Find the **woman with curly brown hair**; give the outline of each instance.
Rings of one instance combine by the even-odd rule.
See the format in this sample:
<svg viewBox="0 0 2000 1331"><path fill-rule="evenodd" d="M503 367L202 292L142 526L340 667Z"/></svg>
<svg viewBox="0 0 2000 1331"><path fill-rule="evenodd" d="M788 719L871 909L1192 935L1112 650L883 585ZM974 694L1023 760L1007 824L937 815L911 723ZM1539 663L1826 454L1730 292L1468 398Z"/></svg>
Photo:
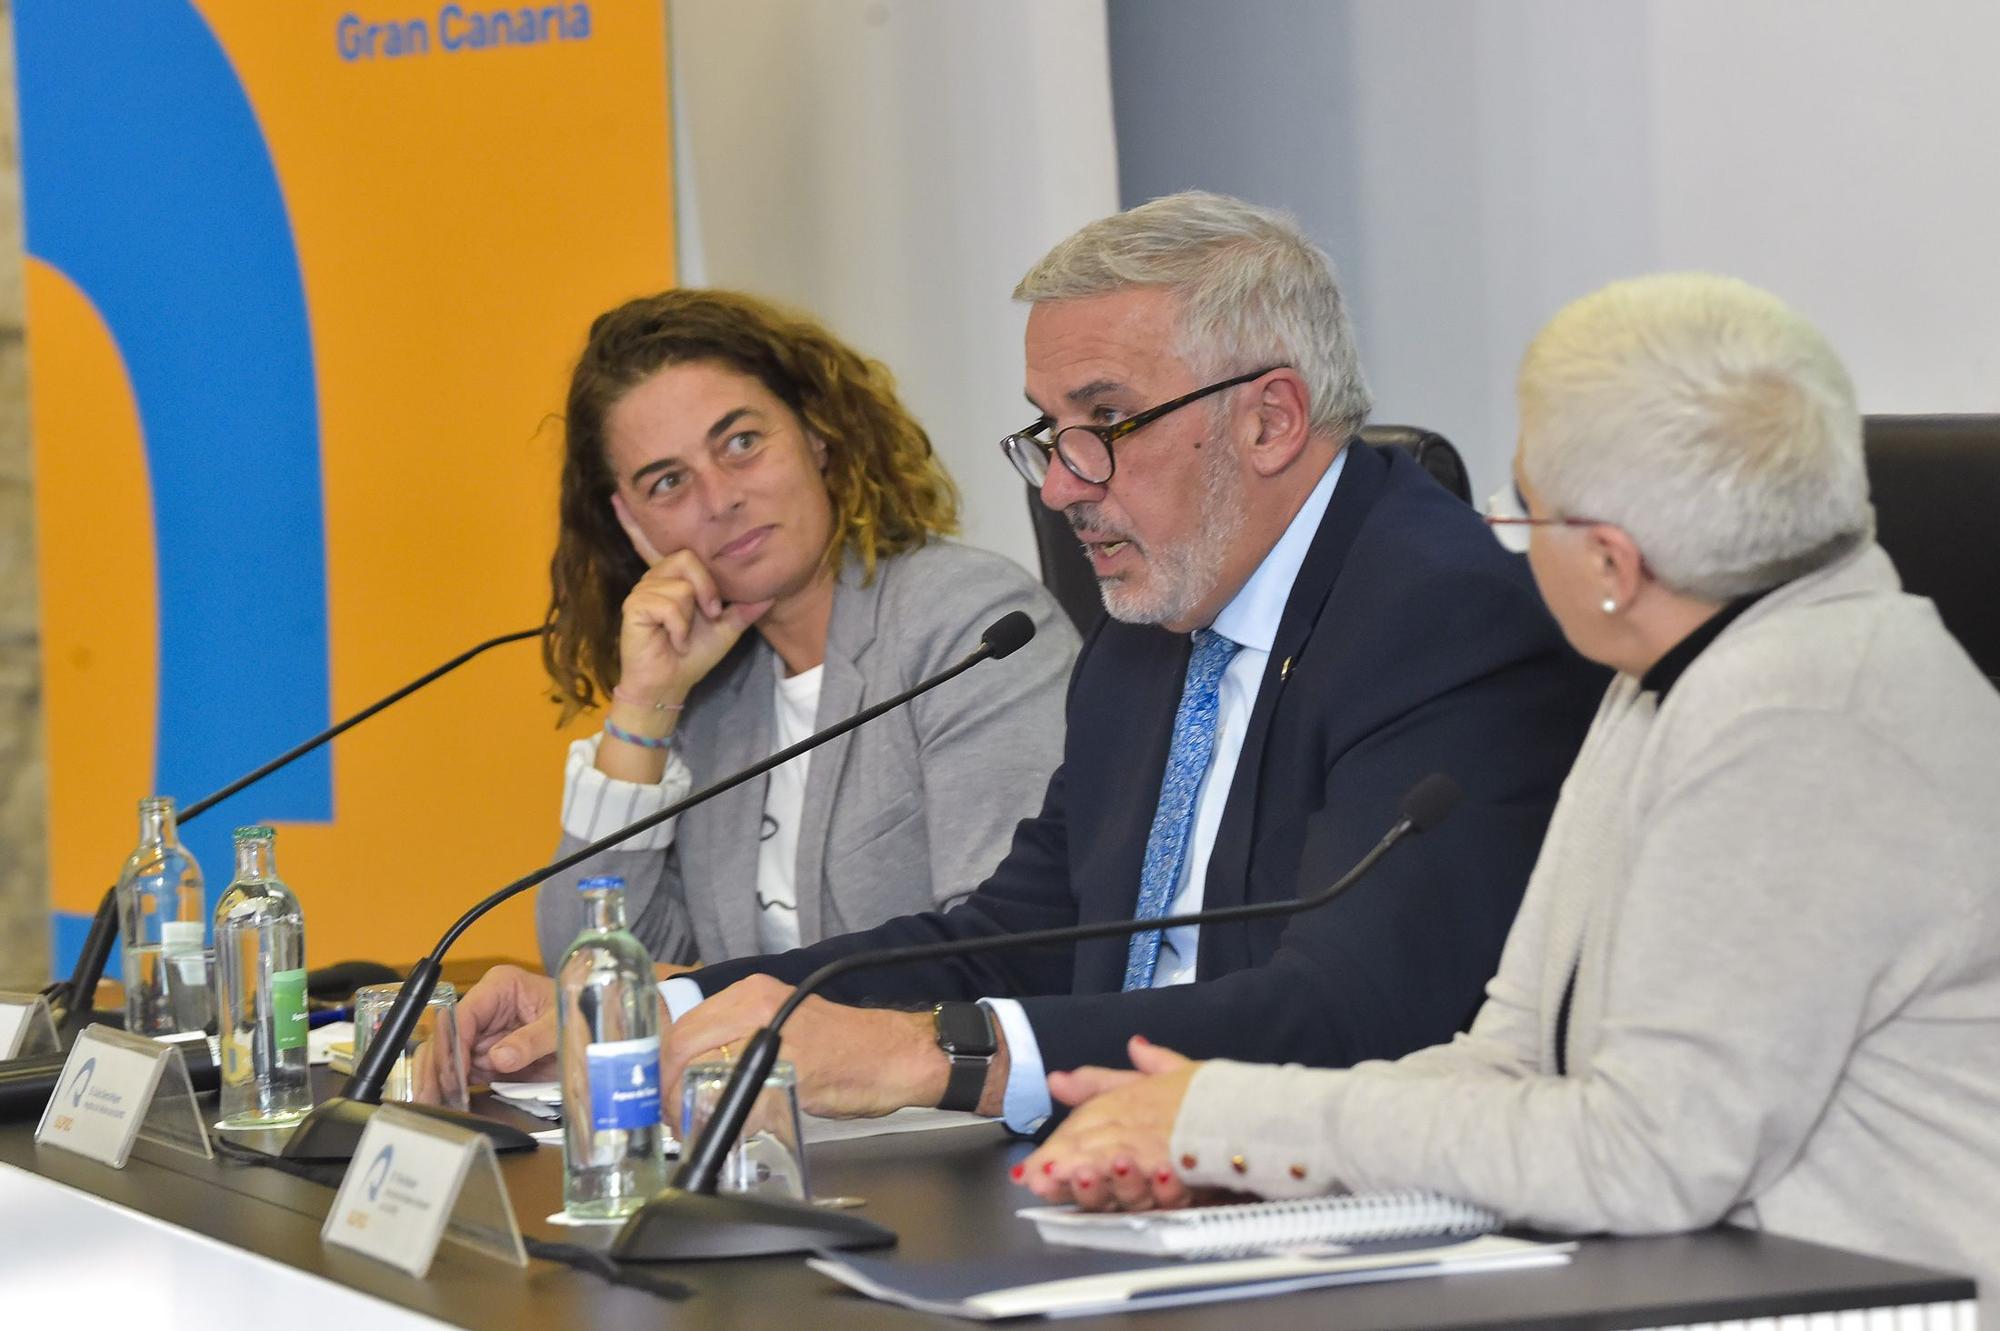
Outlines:
<svg viewBox="0 0 2000 1331"><path fill-rule="evenodd" d="M683 963L782 950L951 902L971 891L1001 859L1015 823L1033 812L1061 750L1062 691L1077 639L1050 596L1013 562L944 540L957 526L957 494L922 429L897 400L889 374L810 321L739 293L681 289L631 301L597 318L570 382L556 552L544 655L564 717L602 706L602 733L571 745L562 811L564 854L960 659L994 618L1016 608L1032 614L1039 633L1007 666L950 683L877 722L719 797L542 886L537 907L540 947L551 968L581 926L577 878L603 872L625 877L632 928L659 962Z"/></svg>

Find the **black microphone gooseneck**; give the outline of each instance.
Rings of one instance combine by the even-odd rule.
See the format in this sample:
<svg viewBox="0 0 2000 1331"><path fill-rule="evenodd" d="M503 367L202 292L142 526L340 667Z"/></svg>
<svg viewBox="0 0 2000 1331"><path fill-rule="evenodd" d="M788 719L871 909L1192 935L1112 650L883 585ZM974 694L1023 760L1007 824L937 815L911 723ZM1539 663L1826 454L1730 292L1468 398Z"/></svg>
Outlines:
<svg viewBox="0 0 2000 1331"><path fill-rule="evenodd" d="M482 900L459 917L428 956L410 972L339 1095L319 1105L288 1141L283 1154L294 1159L351 1159L367 1121L377 1107L389 1073L435 988L444 955L469 926L506 900L631 838L864 724L957 677L982 661L1008 656L1034 637L1035 627L1028 614L1015 610L988 626L977 648L957 663L902 692L858 712L742 770L517 879ZM419 1110L504 1140L509 1147L519 1148L514 1138L532 1148L532 1141L495 1121L422 1105Z"/></svg>
<svg viewBox="0 0 2000 1331"><path fill-rule="evenodd" d="M492 637L472 647L190 805L177 814L176 825L185 825L211 808L318 749L347 730L495 647L542 636L544 629L539 627ZM59 1004L65 1009L58 1027L65 1037L81 1027L93 1013L96 988L105 971L118 935L116 885L103 895L70 978L50 986L44 993L53 1006Z"/></svg>
<svg viewBox="0 0 2000 1331"><path fill-rule="evenodd" d="M495 647L542 636L545 630L541 627L504 634L479 643L219 789L191 804L178 815L178 823L185 824L214 806L324 745L349 729Z"/></svg>
<svg viewBox="0 0 2000 1331"><path fill-rule="evenodd" d="M833 1247L881 1246L894 1241L894 1233L854 1216L825 1213L794 1203L716 1193L723 1161L739 1136L780 1050L782 1026L799 1005L830 980L855 971L940 958L1225 922L1286 916L1323 906L1369 872L1404 837L1433 828L1456 805L1460 791L1452 778L1436 772L1419 781L1403 796L1397 821L1349 871L1318 892L1300 898L1216 908L1175 916L1105 922L859 952L833 960L808 975L747 1044L699 1138L686 1148L671 1184L626 1221L614 1245L613 1255L628 1260L663 1260L758 1255Z"/></svg>

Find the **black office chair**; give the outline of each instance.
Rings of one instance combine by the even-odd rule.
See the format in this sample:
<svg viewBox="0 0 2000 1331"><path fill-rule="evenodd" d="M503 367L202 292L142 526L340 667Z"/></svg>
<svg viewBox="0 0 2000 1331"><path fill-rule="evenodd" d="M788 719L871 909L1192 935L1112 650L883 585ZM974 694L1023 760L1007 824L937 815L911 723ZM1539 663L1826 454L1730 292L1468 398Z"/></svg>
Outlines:
<svg viewBox="0 0 2000 1331"><path fill-rule="evenodd" d="M2000 415L1877 415L1864 417L1864 445L1879 542L1895 563L1907 591L1933 600L1943 621L1983 672L2000 684L2000 580L1994 576L1995 559L1988 541L1989 526L2000 511Z"/></svg>
<svg viewBox="0 0 2000 1331"><path fill-rule="evenodd" d="M1026 492L1044 583L1071 618L1080 633L1087 633L1104 611L1093 572L1065 518L1042 504L1035 489ZM1367 425L1360 431L1361 440L1372 445L1399 448L1409 453L1435 479L1463 502L1471 503L1469 475L1455 447L1441 435L1421 427L1398 425Z"/></svg>
<svg viewBox="0 0 2000 1331"><path fill-rule="evenodd" d="M1359 434L1363 442L1380 447L1396 447L1408 452L1418 464L1451 493L1469 505L1473 502L1469 474L1457 449L1440 434L1422 427L1390 424L1371 424L1363 427Z"/></svg>

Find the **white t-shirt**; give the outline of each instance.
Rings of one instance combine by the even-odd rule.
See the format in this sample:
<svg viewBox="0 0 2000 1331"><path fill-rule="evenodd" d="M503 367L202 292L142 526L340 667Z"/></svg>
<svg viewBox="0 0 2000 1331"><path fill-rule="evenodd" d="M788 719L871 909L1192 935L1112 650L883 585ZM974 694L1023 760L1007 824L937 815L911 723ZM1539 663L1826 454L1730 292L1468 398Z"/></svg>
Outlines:
<svg viewBox="0 0 2000 1331"><path fill-rule="evenodd" d="M798 827L803 808L810 754L803 754L769 772L760 835L756 889L759 949L766 954L789 950L800 946L796 891ZM775 751L795 744L813 733L824 667L817 667L786 678L782 659L775 657Z"/></svg>

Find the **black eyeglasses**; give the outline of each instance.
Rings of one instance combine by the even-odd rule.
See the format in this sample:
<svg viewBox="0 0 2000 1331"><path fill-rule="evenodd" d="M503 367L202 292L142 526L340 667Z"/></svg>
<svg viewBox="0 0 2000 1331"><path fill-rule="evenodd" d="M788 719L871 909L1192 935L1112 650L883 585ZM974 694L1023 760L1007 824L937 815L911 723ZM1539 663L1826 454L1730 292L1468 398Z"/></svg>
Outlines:
<svg viewBox="0 0 2000 1331"><path fill-rule="evenodd" d="M1213 383L1109 425L1074 424L1057 431L1051 441L1036 437L1054 423L1045 415L1026 428L1003 439L999 445L1019 474L1031 485L1039 489L1047 477L1052 456L1059 457L1069 471L1086 484L1107 484L1115 471L1113 443L1180 408L1215 393L1249 382L1286 367L1280 364Z"/></svg>

